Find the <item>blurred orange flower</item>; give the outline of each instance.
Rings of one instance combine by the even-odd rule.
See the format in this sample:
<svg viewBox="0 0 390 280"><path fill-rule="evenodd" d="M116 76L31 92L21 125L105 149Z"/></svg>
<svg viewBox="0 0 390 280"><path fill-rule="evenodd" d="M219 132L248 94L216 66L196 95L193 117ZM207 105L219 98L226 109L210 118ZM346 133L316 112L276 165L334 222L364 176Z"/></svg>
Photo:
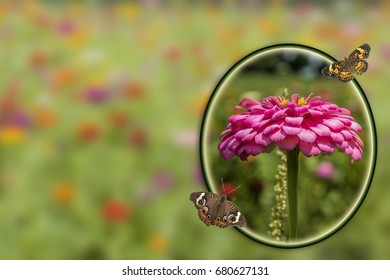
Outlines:
<svg viewBox="0 0 390 280"><path fill-rule="evenodd" d="M112 200L114 201L109 201L104 204L103 207L102 212L105 219L109 221L116 222L120 222L125 220L130 217L131 212L129 206L123 203L123 202Z"/></svg>
<svg viewBox="0 0 390 280"><path fill-rule="evenodd" d="M69 41L69 45L76 48L84 46L87 42L90 36L90 32L89 29L85 28L83 29L77 30L73 32L67 37Z"/></svg>
<svg viewBox="0 0 390 280"><path fill-rule="evenodd" d="M34 120L35 124L39 127L45 128L50 127L56 124L58 119L56 112L55 112L48 108L41 106L37 108L36 108L34 112Z"/></svg>
<svg viewBox="0 0 390 280"><path fill-rule="evenodd" d="M24 129L18 126L8 125L7 126L1 127L0 128L0 143L3 145L11 145L18 144L22 143L25 139L26 134Z"/></svg>
<svg viewBox="0 0 390 280"><path fill-rule="evenodd" d="M40 69L48 64L48 54L42 51L35 51L31 53L28 59L29 66L36 70Z"/></svg>
<svg viewBox="0 0 390 280"><path fill-rule="evenodd" d="M60 183L55 186L52 194L55 201L63 204L71 202L74 199L75 195L75 189L73 185L69 183L65 182L61 183Z"/></svg>
<svg viewBox="0 0 390 280"><path fill-rule="evenodd" d="M80 140L87 142L88 142L98 139L101 134L101 129L96 123L92 122L84 122L78 127L77 136Z"/></svg>
<svg viewBox="0 0 390 280"><path fill-rule="evenodd" d="M165 251L168 247L168 241L166 237L162 235L155 235L154 237L153 235L149 241L149 246L150 250L157 253L161 253Z"/></svg>
<svg viewBox="0 0 390 280"><path fill-rule="evenodd" d="M165 56L167 60L171 61L175 61L179 59L180 58L182 54L180 49L179 48L175 46L170 46L172 47L169 47L165 50L164 55Z"/></svg>
<svg viewBox="0 0 390 280"><path fill-rule="evenodd" d="M55 87L61 87L66 85L72 82L74 79L76 75L75 71L73 69L67 68L61 68L63 69L58 69L53 72L51 78L51 84Z"/></svg>
<svg viewBox="0 0 390 280"><path fill-rule="evenodd" d="M32 20L35 25L42 30L46 29L50 29L53 25L52 19L51 19L49 15L42 12L40 12L34 16Z"/></svg>
<svg viewBox="0 0 390 280"><path fill-rule="evenodd" d="M129 99L140 98L145 96L146 92L145 86L143 84L135 82L133 82L126 85L124 87L124 96Z"/></svg>
<svg viewBox="0 0 390 280"><path fill-rule="evenodd" d="M2 20L4 16L5 15L6 15L9 9L8 4L2 3L0 5L0 20Z"/></svg>

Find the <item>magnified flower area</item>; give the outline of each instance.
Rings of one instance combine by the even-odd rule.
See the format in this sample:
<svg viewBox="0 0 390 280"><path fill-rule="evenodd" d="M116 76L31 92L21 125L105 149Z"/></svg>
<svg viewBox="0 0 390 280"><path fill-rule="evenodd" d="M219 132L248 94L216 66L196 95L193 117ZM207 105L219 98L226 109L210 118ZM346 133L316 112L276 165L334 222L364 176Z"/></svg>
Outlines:
<svg viewBox="0 0 390 280"><path fill-rule="evenodd" d="M247 160L248 156L255 156L261 153L270 152L277 146L284 151L290 151L297 147L308 157L322 154L332 154L335 148L344 152L352 159L356 161L361 159L364 144L358 135L362 129L352 116L349 110L328 102L321 101L321 97L311 94L301 99L299 94L293 94L290 100L280 96L265 97L262 102L245 97L235 109L236 113L228 119L229 123L226 130L220 134L221 141L218 145L219 152L226 161L237 155L241 160Z"/></svg>

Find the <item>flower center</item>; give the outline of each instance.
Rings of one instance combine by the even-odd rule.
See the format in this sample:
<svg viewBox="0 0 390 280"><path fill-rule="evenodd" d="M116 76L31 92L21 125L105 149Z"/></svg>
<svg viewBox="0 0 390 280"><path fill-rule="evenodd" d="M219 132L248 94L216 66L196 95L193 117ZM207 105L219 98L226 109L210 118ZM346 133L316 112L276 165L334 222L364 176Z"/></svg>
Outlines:
<svg viewBox="0 0 390 280"><path fill-rule="evenodd" d="M284 107L289 100L284 98L283 99L281 102L281 103Z"/></svg>
<svg viewBox="0 0 390 280"><path fill-rule="evenodd" d="M298 106L302 106L307 104L307 102L302 98L298 100Z"/></svg>

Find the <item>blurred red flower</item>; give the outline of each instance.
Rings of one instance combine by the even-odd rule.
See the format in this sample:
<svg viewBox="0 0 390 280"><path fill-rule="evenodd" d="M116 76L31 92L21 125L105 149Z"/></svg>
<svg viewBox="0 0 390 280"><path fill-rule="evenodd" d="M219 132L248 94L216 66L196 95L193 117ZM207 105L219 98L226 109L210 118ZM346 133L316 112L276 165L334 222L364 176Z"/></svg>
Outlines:
<svg viewBox="0 0 390 280"><path fill-rule="evenodd" d="M220 193L226 194L228 198L229 198L236 195L237 189L236 191L237 186L236 188L232 183L227 182L223 184L220 188L219 194Z"/></svg>
<svg viewBox="0 0 390 280"><path fill-rule="evenodd" d="M112 126L118 128L122 128L128 125L129 123L129 118L126 113L119 111L114 111L109 114L109 121Z"/></svg>
<svg viewBox="0 0 390 280"><path fill-rule="evenodd" d="M136 147L139 148L147 146L147 145L149 141L149 137L147 132L144 128L140 127L130 132L128 140L131 145Z"/></svg>
<svg viewBox="0 0 390 280"><path fill-rule="evenodd" d="M105 219L109 221L116 222L124 221L125 220L130 217L131 212L129 206L120 201L116 201L112 200L114 201L109 201L104 204L102 212Z"/></svg>
<svg viewBox="0 0 390 280"><path fill-rule="evenodd" d="M92 122L84 122L86 123L82 123L78 128L77 133L77 137L81 140L87 142L88 142L98 139L101 134L101 129L96 123Z"/></svg>

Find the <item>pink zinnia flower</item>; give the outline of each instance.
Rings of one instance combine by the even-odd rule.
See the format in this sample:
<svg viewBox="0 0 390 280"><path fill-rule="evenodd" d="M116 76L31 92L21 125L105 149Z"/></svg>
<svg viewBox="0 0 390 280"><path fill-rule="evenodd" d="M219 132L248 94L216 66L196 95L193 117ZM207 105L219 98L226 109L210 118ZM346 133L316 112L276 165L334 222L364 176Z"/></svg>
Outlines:
<svg viewBox="0 0 390 280"><path fill-rule="evenodd" d="M291 101L279 96L265 97L262 102L257 101L250 98L244 98L236 109L246 110L245 112L232 115L229 119L229 123L226 130L220 134L221 139L218 148L223 158L228 161L235 155L245 161L250 154L254 156L264 152L270 152L276 146L285 151L290 151L297 147L307 156L318 155L322 153L329 154L333 152L335 147L344 152L354 160L360 160L364 144L357 134L362 128L351 115L350 111L329 102L320 101L321 97L310 94L305 98L300 98L299 94L292 94Z"/></svg>

